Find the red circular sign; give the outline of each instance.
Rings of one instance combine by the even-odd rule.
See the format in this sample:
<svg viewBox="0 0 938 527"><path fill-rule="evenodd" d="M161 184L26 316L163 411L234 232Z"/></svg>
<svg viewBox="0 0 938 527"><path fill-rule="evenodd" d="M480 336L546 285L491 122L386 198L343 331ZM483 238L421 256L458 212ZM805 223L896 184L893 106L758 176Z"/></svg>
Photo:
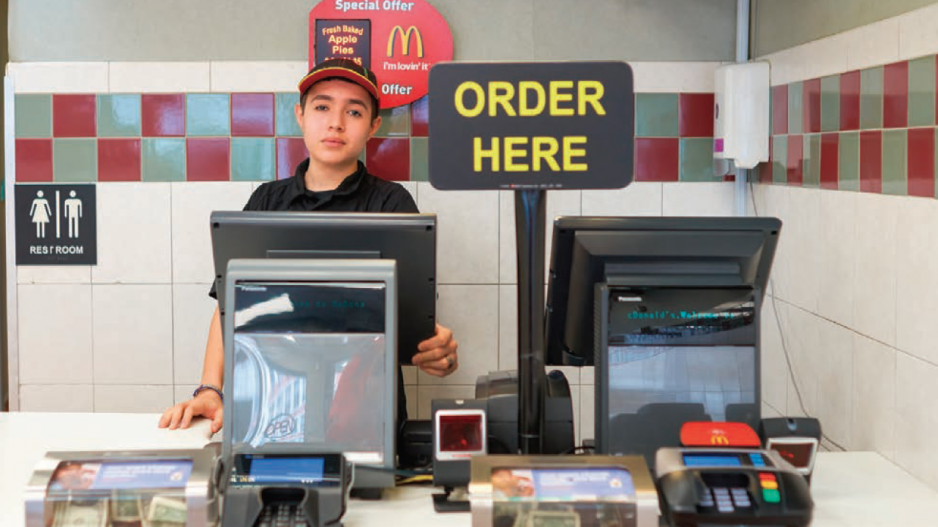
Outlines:
<svg viewBox="0 0 938 527"><path fill-rule="evenodd" d="M435 63L452 60L453 52L452 36L445 20L433 7L424 0L323 0L309 12L309 68L322 59L339 57L362 61L376 74L381 92L381 108L392 108L413 102L427 94L429 70Z"/></svg>

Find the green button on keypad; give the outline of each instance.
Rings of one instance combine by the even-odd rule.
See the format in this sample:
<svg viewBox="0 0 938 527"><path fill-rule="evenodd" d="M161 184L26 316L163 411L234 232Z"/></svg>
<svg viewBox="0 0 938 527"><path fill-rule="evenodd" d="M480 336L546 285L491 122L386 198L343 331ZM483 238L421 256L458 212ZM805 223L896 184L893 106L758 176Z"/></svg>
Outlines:
<svg viewBox="0 0 938 527"><path fill-rule="evenodd" d="M780 503L780 494L778 490L772 489L763 489L763 496L765 501L769 503Z"/></svg>

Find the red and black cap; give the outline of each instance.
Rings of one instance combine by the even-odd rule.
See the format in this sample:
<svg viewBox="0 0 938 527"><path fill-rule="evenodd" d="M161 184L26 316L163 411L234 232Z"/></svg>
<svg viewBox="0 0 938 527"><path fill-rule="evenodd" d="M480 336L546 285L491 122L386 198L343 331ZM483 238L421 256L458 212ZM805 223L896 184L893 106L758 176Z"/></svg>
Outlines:
<svg viewBox="0 0 938 527"><path fill-rule="evenodd" d="M370 70L349 59L329 59L319 63L299 82L298 88L301 95L307 91L312 85L324 79L338 77L354 82L366 90L376 101L380 101L380 93L377 86L377 80L375 74Z"/></svg>

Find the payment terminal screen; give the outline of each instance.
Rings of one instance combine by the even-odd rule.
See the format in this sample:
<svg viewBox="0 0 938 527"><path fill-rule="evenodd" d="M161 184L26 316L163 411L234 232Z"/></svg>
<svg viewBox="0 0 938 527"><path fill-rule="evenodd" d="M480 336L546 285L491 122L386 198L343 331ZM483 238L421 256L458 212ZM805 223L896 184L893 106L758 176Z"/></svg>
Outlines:
<svg viewBox="0 0 938 527"><path fill-rule="evenodd" d="M741 463L738 456L734 455L684 454L684 463L686 467L740 467Z"/></svg>
<svg viewBox="0 0 938 527"><path fill-rule="evenodd" d="M324 459L320 457L293 457L281 458L275 457L273 458L254 458L251 463L249 475L253 483L275 483L284 482L315 483L323 481Z"/></svg>
<svg viewBox="0 0 938 527"><path fill-rule="evenodd" d="M191 474L193 463L189 460L158 460L154 461L135 461L129 462L99 461L91 462L77 461L60 463L50 483L50 490L111 490L184 488Z"/></svg>

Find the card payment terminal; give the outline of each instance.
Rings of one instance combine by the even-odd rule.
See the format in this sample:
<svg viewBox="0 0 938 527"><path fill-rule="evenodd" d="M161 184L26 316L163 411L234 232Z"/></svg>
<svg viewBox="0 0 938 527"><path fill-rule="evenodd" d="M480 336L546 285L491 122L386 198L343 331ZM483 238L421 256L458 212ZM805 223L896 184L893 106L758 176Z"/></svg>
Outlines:
<svg viewBox="0 0 938 527"><path fill-rule="evenodd" d="M810 525L813 503L808 485L803 477L774 451L747 449L663 448L656 453L656 472L663 513L671 526L688 527L700 525L773 525L797 527Z"/></svg>

